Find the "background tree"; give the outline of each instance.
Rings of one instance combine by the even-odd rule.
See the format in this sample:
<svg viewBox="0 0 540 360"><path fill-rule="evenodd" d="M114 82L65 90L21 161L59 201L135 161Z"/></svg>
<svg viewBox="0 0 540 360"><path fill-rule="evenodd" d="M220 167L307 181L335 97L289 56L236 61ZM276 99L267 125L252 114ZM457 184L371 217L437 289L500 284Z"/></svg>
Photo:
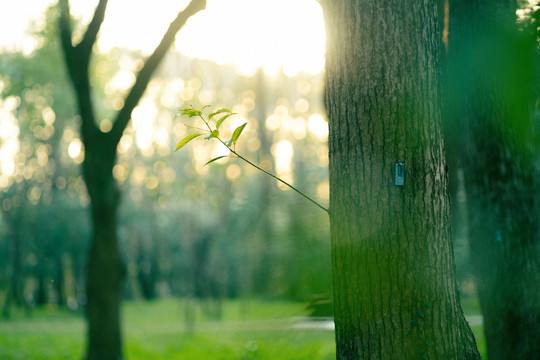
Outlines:
<svg viewBox="0 0 540 360"><path fill-rule="evenodd" d="M338 359L392 359L396 358L479 359L472 333L463 315L457 294L449 216L449 206L441 127L439 72L441 37L436 1L392 1L380 2L368 0L344 1L323 1L327 38L326 64L327 104L329 118L330 226L331 230L337 353ZM394 186L395 161L405 163L404 186Z"/></svg>
<svg viewBox="0 0 540 360"><path fill-rule="evenodd" d="M540 351L540 286L540 250L538 212L539 206L537 156L538 152L537 129L528 110L534 108L533 94L535 33L538 25L533 23L533 37L524 35L532 33L528 30L519 33L516 22L516 1L466 1L450 0L450 14L447 85L448 112L447 136L454 145L451 149L454 169L462 167L467 197L468 235L483 317L489 359L525 359L537 357Z"/></svg>
<svg viewBox="0 0 540 360"><path fill-rule="evenodd" d="M68 73L73 85L81 121L81 134L85 152L83 167L83 175L91 202L91 208L93 232L89 257L87 281L88 359L117 360L122 358L122 351L119 308L120 298L120 287L125 271L118 247L117 230L117 210L120 194L113 174L118 144L130 120L132 112L142 96L151 78L173 41L178 31L192 15L205 8L206 0L194 0L182 11L170 25L160 43L144 63L133 86L124 100L124 104L118 112L109 133L101 131L97 123L98 119L92 97L90 66L94 46L105 15L108 0L99 0L93 17L80 41L74 45L68 0L59 1L60 13L59 24L62 48Z"/></svg>
<svg viewBox="0 0 540 360"><path fill-rule="evenodd" d="M78 307L75 301L77 289L65 283L64 278L78 273L77 259L86 243L84 239L87 233L87 219L83 214L86 195L80 176L72 159L67 156L67 148L72 138L75 114L69 94L71 90L62 71L61 56L58 51L59 46L56 28L51 21L57 17L51 7L45 15L47 19L43 28L31 30L42 45L31 54L3 53L0 57L0 81L2 85L1 98L16 104L13 116L17 136L11 140L17 147L18 151L13 161L13 171L9 174L1 174L3 186L0 192L0 213L7 232L5 239L9 244L9 262L10 286L4 301L3 314L7 318L10 314L10 304L23 305L27 308L47 304L65 304L69 297L72 309ZM2 122L9 121L9 116L2 114ZM37 286L26 286L34 280Z"/></svg>

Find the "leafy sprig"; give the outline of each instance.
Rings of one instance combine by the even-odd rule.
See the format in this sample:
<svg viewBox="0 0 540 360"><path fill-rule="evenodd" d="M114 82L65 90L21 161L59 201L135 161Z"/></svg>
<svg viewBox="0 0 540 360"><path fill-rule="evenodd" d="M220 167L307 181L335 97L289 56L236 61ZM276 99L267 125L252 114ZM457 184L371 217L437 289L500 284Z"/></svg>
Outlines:
<svg viewBox="0 0 540 360"><path fill-rule="evenodd" d="M189 118L198 117L203 121L207 129L201 129L185 124L188 128L196 130L197 132L186 136L178 142L175 152L181 149L190 141L203 135L207 135L204 139L209 140L216 139L227 148L234 157L241 159L246 163L287 186L305 198L324 211L329 212L327 209L305 194L290 184L253 163L241 155L236 150L236 144L247 124L247 122L235 128L230 139L225 140L221 138L219 129L225 120L237 114L226 108L222 108L205 116L203 111L211 105L205 105L200 110L193 107L180 109L181 113L175 115L174 120L185 115ZM227 154L213 158L204 164L207 165L223 158L229 157Z"/></svg>

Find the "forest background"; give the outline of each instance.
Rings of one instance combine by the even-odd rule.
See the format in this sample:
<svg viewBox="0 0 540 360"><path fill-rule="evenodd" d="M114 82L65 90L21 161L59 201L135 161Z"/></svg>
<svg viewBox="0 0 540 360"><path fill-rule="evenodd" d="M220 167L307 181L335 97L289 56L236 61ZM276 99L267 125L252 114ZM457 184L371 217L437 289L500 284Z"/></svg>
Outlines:
<svg viewBox="0 0 540 360"><path fill-rule="evenodd" d="M198 309L208 317L218 319L223 316L223 301L234 299L284 300L306 304L328 304L332 293L328 216L275 181L231 159L205 166L206 161L221 154L218 147L202 142L173 156L175 143L188 133L188 128L172 120L179 107L211 105L229 107L238 114L230 123L231 129L244 122L249 123L238 146L242 153L323 203L328 203L328 132L324 102L324 74L316 71L298 71L284 65L264 70L255 66L241 70L238 66L182 54L182 46L169 52L151 82L118 146L118 160L113 172L122 192L118 226L119 245L127 270L122 292L123 300L183 298L187 309ZM0 54L0 156L1 160L0 185L0 301L4 320L21 311L31 314L36 308L65 308L80 315L86 304L85 267L90 238L89 196L79 168L85 154L78 130L80 122L60 49L56 26L57 8L49 8L43 21L34 24L35 47ZM111 130L113 113L123 106L122 98L132 84L145 56L144 50L112 47L99 53L92 69L96 102L101 115L98 127L105 133ZM456 222L454 247L461 295L467 299L475 299L475 286L471 268L466 226ZM462 200L455 208L455 217L464 216L465 206ZM323 306L314 308L324 316L331 316L330 307ZM184 322L196 321L185 314ZM248 40L237 48L250 46Z"/></svg>

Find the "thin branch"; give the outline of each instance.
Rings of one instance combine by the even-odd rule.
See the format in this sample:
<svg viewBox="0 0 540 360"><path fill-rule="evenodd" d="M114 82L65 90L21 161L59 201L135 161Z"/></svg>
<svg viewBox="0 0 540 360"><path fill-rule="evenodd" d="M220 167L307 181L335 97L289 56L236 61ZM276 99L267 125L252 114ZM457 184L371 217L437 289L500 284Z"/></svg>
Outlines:
<svg viewBox="0 0 540 360"><path fill-rule="evenodd" d="M282 183L299 194L308 200L321 209L328 213L328 209L323 206L301 191L285 181L271 173L267 171L255 164L250 161L225 144L221 139L219 139L221 143L227 147L231 153L235 154L239 158L260 171Z"/></svg>
<svg viewBox="0 0 540 360"><path fill-rule="evenodd" d="M59 0L58 6L60 10L59 23L58 22L60 32L62 47L65 54L73 49L72 40L72 35L71 20L69 8L69 4L68 0Z"/></svg>
<svg viewBox="0 0 540 360"><path fill-rule="evenodd" d="M86 147L89 141L98 134L94 118L94 111L92 103L88 67L91 53L82 52L81 48L73 46L72 39L72 32L69 0L59 0L59 4L60 13L58 23L60 33L62 49L67 70L73 86L77 100L80 115L82 119L81 135Z"/></svg>
<svg viewBox="0 0 540 360"><path fill-rule="evenodd" d="M232 153L245 162L258 170L282 183L302 196L324 211L329 213L329 210L290 184L278 177L255 164L236 152L235 145L235 141L232 140L235 136L233 132L233 138L226 142L222 140L219 135L214 137L220 142ZM207 121L202 114L203 109L210 105L206 105L200 110L194 109L192 106L192 110L184 109L182 115L187 115L191 118L193 116L198 116L207 126L212 135L215 130L217 133L217 128L213 131L208 119ZM179 144L182 146L188 141L201 134L194 134L184 138ZM221 156L211 160L204 165L206 165L226 156ZM232 149L229 142L233 141L233 147ZM226 110L229 114L227 117L234 113ZM236 129L243 128L246 124ZM201 129L200 129L202 131L206 131ZM178 144L177 149L178 151Z"/></svg>
<svg viewBox="0 0 540 360"><path fill-rule="evenodd" d="M208 128L211 134L213 130L212 129L210 126L210 124L206 121L202 115L202 113L200 113L199 116L201 118Z"/></svg>
<svg viewBox="0 0 540 360"><path fill-rule="evenodd" d="M95 10L94 14L90 23L88 26L84 36L80 43L76 45L83 50L85 57L90 58L93 46L95 44L99 31L104 20L106 7L107 7L108 0L100 0Z"/></svg>
<svg viewBox="0 0 540 360"><path fill-rule="evenodd" d="M73 49L77 49L77 60L82 63L87 67L89 64L93 46L97 39L98 34L104 19L108 0L100 0L96 8L90 24L89 24L82 40L77 45L73 45L70 10L69 1L67 0L59 0L60 15L59 22L62 44L64 51L68 50L72 55Z"/></svg>
<svg viewBox="0 0 540 360"><path fill-rule="evenodd" d="M189 128L200 131L207 133L209 133L209 131L204 129L199 128L185 124L183 125L186 126L188 128ZM211 134L211 131L210 132Z"/></svg>
<svg viewBox="0 0 540 360"><path fill-rule="evenodd" d="M116 143L119 141L131 117L132 112L138 103L144 93L153 74L173 42L177 33L184 25L189 18L198 12L205 9L206 5L206 0L192 0L186 8L178 14L175 20L170 24L168 29L160 43L146 61L143 67L138 74L135 83L126 97L123 108L118 113L113 125L110 135Z"/></svg>

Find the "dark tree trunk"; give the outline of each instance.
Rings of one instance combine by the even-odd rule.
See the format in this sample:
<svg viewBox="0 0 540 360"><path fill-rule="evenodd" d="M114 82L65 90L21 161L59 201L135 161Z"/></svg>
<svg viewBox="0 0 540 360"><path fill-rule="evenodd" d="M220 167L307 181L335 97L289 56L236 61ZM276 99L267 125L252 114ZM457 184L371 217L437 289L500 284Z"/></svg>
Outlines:
<svg viewBox="0 0 540 360"><path fill-rule="evenodd" d="M37 287L36 291L35 304L38 306L43 306L47 304L48 302L46 276L45 270L44 270L43 266L38 266L37 269Z"/></svg>
<svg viewBox="0 0 540 360"><path fill-rule="evenodd" d="M405 1L343 0L330 0L323 3L327 33L326 70L329 123L330 218L332 247L337 359L480 359L474 338L461 309L456 288L445 162L442 146L439 74L439 62L441 41L437 2L424 0ZM404 186L395 186L395 162L404 162Z"/></svg>
<svg viewBox="0 0 540 360"><path fill-rule="evenodd" d="M102 133L97 126L91 94L89 67L95 42L105 15L108 0L99 0L92 19L79 44L73 44L68 0L59 0L60 11L59 23L62 48L68 73L73 85L81 118L81 135L85 149L85 156L83 164L83 175L91 202L91 210L93 230L89 257L86 283L88 303L87 307L88 337L87 360L119 360L123 358L120 322L120 289L125 270L118 247L117 230L117 212L120 194L112 172L116 159L116 147L131 117L132 112L144 93L153 74L162 60L179 30L192 15L205 8L206 0L194 0L173 20L160 43L146 61L117 115L110 133Z"/></svg>
<svg viewBox="0 0 540 360"><path fill-rule="evenodd" d="M2 311L2 316L6 319L10 317L11 313L11 307L13 304L19 308L25 304L23 292L22 275L22 263L21 259L22 255L21 243L21 239L15 227L11 226L10 252L11 264L8 289ZM12 222L12 219L7 220Z"/></svg>
<svg viewBox="0 0 540 360"><path fill-rule="evenodd" d="M540 250L538 213L539 201L534 133L528 109L533 77L531 69L533 43L518 35L516 24L516 2L508 0L488 1L474 1L452 0L450 6L448 92L450 125L458 130L450 134L458 144L456 149L464 165L468 207L469 239L472 259L477 279L477 287L483 315L489 360L534 359L540 354L540 280Z"/></svg>
<svg viewBox="0 0 540 360"><path fill-rule="evenodd" d="M157 298L156 287L156 282L158 277L157 268L156 270L157 265L155 261L151 259L145 259L143 258L138 260L137 267L137 278L142 295L145 300L151 300Z"/></svg>
<svg viewBox="0 0 540 360"><path fill-rule="evenodd" d="M60 254L58 254L55 259L56 273L55 279L54 283L57 296L57 305L62 306L66 305L66 297L65 280L64 263Z"/></svg>
<svg viewBox="0 0 540 360"><path fill-rule="evenodd" d="M211 295L211 288L212 278L210 268L210 249L213 241L212 234L206 232L195 238L191 248L192 254L191 252L192 263L191 261L190 271L193 283L193 296L197 299L208 299Z"/></svg>
<svg viewBox="0 0 540 360"><path fill-rule="evenodd" d="M14 207L8 211L0 207L4 221L6 222L9 238L9 255L10 263L8 275L8 287L2 310L2 316L6 319L10 317L12 304L19 308L24 306L28 307L24 295L24 275L23 266L24 248L23 239L21 231L23 222L22 220L26 210L24 207ZM26 187L24 186L17 191L25 194Z"/></svg>
<svg viewBox="0 0 540 360"><path fill-rule="evenodd" d="M93 228L92 239L88 263L86 288L88 301L87 309L88 327L88 343L87 356L89 360L98 359L117 360L122 359L122 347L120 313L120 304L121 284L125 274L124 265L119 252L117 233L117 211L119 200L119 191L112 175L112 170L115 158L114 154L97 154L92 151L105 142L93 144L87 141L87 147L84 164L84 176L92 202L91 207Z"/></svg>

